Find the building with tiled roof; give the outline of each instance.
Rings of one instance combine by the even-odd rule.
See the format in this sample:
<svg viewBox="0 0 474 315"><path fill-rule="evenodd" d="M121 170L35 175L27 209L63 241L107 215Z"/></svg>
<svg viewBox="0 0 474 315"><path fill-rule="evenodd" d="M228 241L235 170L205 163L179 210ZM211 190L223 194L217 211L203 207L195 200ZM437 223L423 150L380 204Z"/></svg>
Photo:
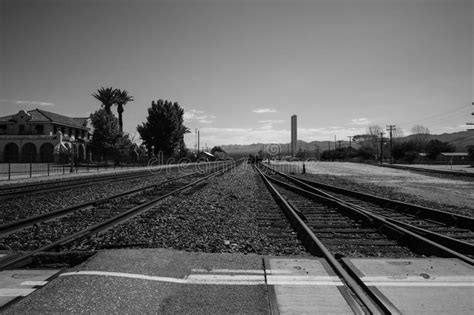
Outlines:
<svg viewBox="0 0 474 315"><path fill-rule="evenodd" d="M91 130L88 118L73 118L43 110L37 109L28 111L20 110L17 114L0 117L0 162L52 162L58 160L61 153L70 154L73 152L79 160L86 159L87 144L91 136L90 131Z"/></svg>

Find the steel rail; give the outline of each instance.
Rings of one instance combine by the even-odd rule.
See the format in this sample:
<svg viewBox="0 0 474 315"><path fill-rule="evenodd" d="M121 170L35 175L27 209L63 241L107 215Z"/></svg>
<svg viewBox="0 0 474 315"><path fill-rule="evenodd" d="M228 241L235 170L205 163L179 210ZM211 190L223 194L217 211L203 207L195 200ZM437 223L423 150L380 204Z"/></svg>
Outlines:
<svg viewBox="0 0 474 315"><path fill-rule="evenodd" d="M443 257L455 257L474 266L474 260L460 252L454 250L409 230L399 225L391 220L390 221L383 217L368 211L360 207L356 207L330 195L326 196L303 189L278 180L267 176L269 180L285 188L315 201L336 207L351 216L355 216L374 226L378 226L381 232L396 239L407 241L407 245L414 250L423 253L437 255Z"/></svg>
<svg viewBox="0 0 474 315"><path fill-rule="evenodd" d="M315 255L324 257L333 269L344 281L347 285L355 294L369 311L371 314L394 313L399 313L398 310L395 310L386 305L370 293L369 289L362 284L362 285L353 279L344 268L316 236L297 213L294 208L277 190L270 182L268 177L256 166L257 173L260 175L266 186L277 202L283 210L290 223L299 235L301 239L311 253Z"/></svg>
<svg viewBox="0 0 474 315"><path fill-rule="evenodd" d="M98 205L123 196L130 195L143 191L149 190L169 183L181 179L201 173L206 171L199 171L193 173L173 178L154 184L126 191L113 195L83 203L41 214L10 222L0 225L0 238L1 238L8 234L25 228L34 224L50 220L64 216L81 209L91 206ZM210 171L219 168L219 166L214 166Z"/></svg>
<svg viewBox="0 0 474 315"><path fill-rule="evenodd" d="M373 212L362 207L340 199L310 185L298 178L273 170L272 171L287 179L293 183L303 188L304 190L330 198L362 211L371 213L387 220L387 221L418 234L421 236L426 238L463 255L467 255L474 256L474 244L463 241L447 236L422 228L418 227L396 220L384 215L378 214L374 214ZM336 188L338 193L346 193L357 196L357 193L331 186L329 187ZM292 189L292 186L288 186L288 189ZM275 181L279 182L278 180L274 179ZM281 182L282 185L286 183ZM408 204L402 203L405 205L410 205ZM362 195L371 196L366 194Z"/></svg>
<svg viewBox="0 0 474 315"><path fill-rule="evenodd" d="M363 200L375 203L384 207L389 206L398 209L397 212L406 212L419 217L437 220L441 222L446 223L474 231L474 218L431 208L421 206L400 201L393 200L386 198L360 192L357 192L342 188L293 176L286 174L266 165L262 165L267 169L294 182L298 181L314 187L324 189L354 197Z"/></svg>
<svg viewBox="0 0 474 315"><path fill-rule="evenodd" d="M193 173L184 175L161 182L130 190L106 197L78 204L68 207L37 215L10 222L0 225L0 238L4 237L5 235L25 228L32 225L64 216L76 211L91 206L95 206L110 201L114 199L144 191L152 189L189 176L195 175L197 173Z"/></svg>
<svg viewBox="0 0 474 315"><path fill-rule="evenodd" d="M106 220L93 225L83 230L62 238L54 242L37 249L29 252L19 257L15 257L10 260L5 262L0 265L0 271L14 267L23 266L31 260L33 256L41 252L45 252L63 246L80 239L98 234L105 231L111 227L122 223L134 217L151 209L163 200L169 197L196 185L206 180L224 173L240 164L241 163L235 163L229 167L227 162L222 169L219 169L197 180L185 185L145 203L137 206Z"/></svg>
<svg viewBox="0 0 474 315"><path fill-rule="evenodd" d="M47 181L38 183L30 183L18 185L7 185L0 187L0 199L8 199L26 194L33 194L45 191L49 192L54 191L67 189L86 186L90 185L92 183L97 183L118 180L126 180L138 178L156 176L148 168L125 173L118 173L96 174L91 176ZM162 171L168 171L180 167L176 165L175 167L167 166L158 170ZM196 166L196 164L188 165L186 167Z"/></svg>
<svg viewBox="0 0 474 315"><path fill-rule="evenodd" d="M456 177L474 177L474 173L465 172L453 171L439 170L433 169L429 169L417 167L410 167L398 165L383 164L377 166L384 167L398 169L413 171L427 173L431 173L445 175L450 175Z"/></svg>
<svg viewBox="0 0 474 315"><path fill-rule="evenodd" d="M8 191L0 193L0 200L4 200L9 199L20 196L24 196L25 194L32 195L43 192L50 192L70 189L73 188L78 188L86 186L90 186L92 184L102 183L123 180L130 180L149 177L155 176L157 174L145 173L145 171L138 174L119 176L121 175L108 176L104 178L96 177L89 179L76 179L76 181L69 181L65 183L59 182L44 183L40 184L36 187L33 187L22 190Z"/></svg>

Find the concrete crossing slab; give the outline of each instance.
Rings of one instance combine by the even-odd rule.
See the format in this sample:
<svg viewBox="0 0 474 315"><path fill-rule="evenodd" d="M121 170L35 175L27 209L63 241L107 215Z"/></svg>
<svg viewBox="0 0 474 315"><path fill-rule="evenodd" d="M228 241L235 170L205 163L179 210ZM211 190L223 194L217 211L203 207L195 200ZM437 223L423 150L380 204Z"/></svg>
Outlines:
<svg viewBox="0 0 474 315"><path fill-rule="evenodd" d="M59 270L22 270L4 271L0 273L0 303L7 303L19 297L26 296L2 308L2 313L8 314L29 313L116 313L205 314L240 313L263 314L277 313L284 314L350 314L363 312L339 277L333 272L325 260L317 258L272 257L236 254L211 254L160 249L103 251L79 266L63 272L48 283L49 278L56 275ZM473 267L455 259L347 259L343 261L369 287L371 291L393 309L405 314L471 314L473 309L474 285Z"/></svg>
<svg viewBox="0 0 474 315"><path fill-rule="evenodd" d="M61 270L5 270L0 272L0 307L2 307L8 303L19 297L23 297L29 295L37 289L47 284L47 280L57 274Z"/></svg>
<svg viewBox="0 0 474 315"><path fill-rule="evenodd" d="M352 314L356 313L363 314L363 312L360 308L346 291L344 285L341 281L331 270L324 260L312 259L280 259L273 258L267 259L269 267L268 271L277 270L285 270L289 273L284 278L279 275L267 275L268 284L274 286L274 290L276 305L280 314ZM351 304L355 309L351 309Z"/></svg>
<svg viewBox="0 0 474 315"><path fill-rule="evenodd" d="M267 290L264 279L262 257L255 255L210 254L160 249L141 249L139 250L113 250L100 252L85 263L63 273L43 290L39 290L10 306L3 312L7 314L30 313L118 313L143 314L153 313L166 314L215 314L236 313L268 314L268 303Z"/></svg>
<svg viewBox="0 0 474 315"><path fill-rule="evenodd" d="M422 259L349 259L345 258L344 262L370 288L372 292L389 305L396 308L403 314L472 314L474 310L474 271L473 267L457 259L430 258Z"/></svg>

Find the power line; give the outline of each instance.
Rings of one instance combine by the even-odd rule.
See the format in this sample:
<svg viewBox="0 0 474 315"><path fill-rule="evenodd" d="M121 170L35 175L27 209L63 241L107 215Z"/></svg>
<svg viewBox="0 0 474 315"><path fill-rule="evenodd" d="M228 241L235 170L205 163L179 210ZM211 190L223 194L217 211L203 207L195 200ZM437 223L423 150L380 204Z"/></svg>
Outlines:
<svg viewBox="0 0 474 315"><path fill-rule="evenodd" d="M460 113L468 108L468 105L462 105L462 106L442 112L423 117L420 119L413 120L409 121L402 121L397 124L408 124L422 122L429 121L434 119L435 121L439 119L444 119L449 116L456 114L456 115Z"/></svg>

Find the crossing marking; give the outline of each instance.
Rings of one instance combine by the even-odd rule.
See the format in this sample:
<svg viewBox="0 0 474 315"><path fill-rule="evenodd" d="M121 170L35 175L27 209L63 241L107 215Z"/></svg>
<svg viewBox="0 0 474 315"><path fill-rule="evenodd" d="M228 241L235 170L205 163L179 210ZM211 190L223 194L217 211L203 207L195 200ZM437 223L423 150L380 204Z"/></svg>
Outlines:
<svg viewBox="0 0 474 315"><path fill-rule="evenodd" d="M49 282L47 281L25 281L20 284L20 285L25 286L43 286L47 284Z"/></svg>
<svg viewBox="0 0 474 315"><path fill-rule="evenodd" d="M96 271L80 271L63 273L59 277L70 276L104 276L117 277L155 281L183 284L205 284L228 285L297 285L312 286L343 285L338 277L324 276L283 275L268 275L266 283L264 274L255 274L257 270L253 270L248 274L241 274L234 270L232 274L213 274L209 273L203 274L192 274L188 275L184 278L176 278L127 273L118 272Z"/></svg>

